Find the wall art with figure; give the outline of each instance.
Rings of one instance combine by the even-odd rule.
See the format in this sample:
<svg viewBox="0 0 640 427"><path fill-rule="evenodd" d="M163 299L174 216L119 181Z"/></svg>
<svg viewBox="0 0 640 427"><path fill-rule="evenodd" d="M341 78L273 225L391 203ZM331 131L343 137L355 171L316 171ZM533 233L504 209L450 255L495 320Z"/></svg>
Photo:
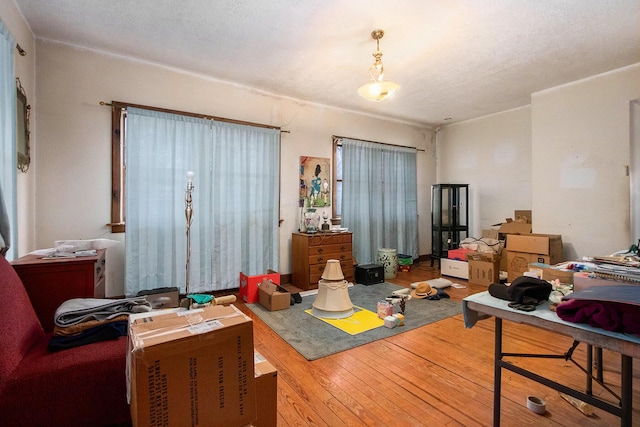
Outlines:
<svg viewBox="0 0 640 427"><path fill-rule="evenodd" d="M331 206L331 198L330 185L331 181L330 168L330 159L313 157L300 156L300 190L299 199L300 207L318 207Z"/></svg>

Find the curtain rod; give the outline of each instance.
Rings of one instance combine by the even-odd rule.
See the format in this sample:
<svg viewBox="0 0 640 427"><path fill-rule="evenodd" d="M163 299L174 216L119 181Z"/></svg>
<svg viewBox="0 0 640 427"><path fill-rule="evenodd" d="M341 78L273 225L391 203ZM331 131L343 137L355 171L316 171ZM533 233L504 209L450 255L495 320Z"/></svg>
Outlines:
<svg viewBox="0 0 640 427"><path fill-rule="evenodd" d="M373 143L391 146L396 147L400 147L405 148L414 149L417 151L426 151L425 149L421 149L413 147L402 145L393 144L375 141L367 140L356 138L347 137L335 135L333 135L332 138L337 139L343 139L345 138L359 141Z"/></svg>
<svg viewBox="0 0 640 427"><path fill-rule="evenodd" d="M144 109L168 113L189 116L208 120L217 121L235 124L246 125L256 127L279 130L282 133L290 133L290 130L284 130L277 126L268 125L244 121L219 117L181 111L148 106L116 101L109 103L100 100L99 104L102 106L108 106L118 108L122 108L131 107Z"/></svg>

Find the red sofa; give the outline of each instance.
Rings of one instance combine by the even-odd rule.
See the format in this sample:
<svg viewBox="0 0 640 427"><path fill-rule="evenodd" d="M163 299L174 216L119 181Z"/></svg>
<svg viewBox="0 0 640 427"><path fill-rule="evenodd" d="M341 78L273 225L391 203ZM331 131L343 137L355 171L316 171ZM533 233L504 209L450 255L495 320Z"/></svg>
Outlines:
<svg viewBox="0 0 640 427"><path fill-rule="evenodd" d="M50 353L47 347L52 334L45 334L32 306L24 286L12 266L0 255L0 426L66 426L88 426L129 425L131 419L126 397L125 367L126 363L126 337L91 344Z"/></svg>

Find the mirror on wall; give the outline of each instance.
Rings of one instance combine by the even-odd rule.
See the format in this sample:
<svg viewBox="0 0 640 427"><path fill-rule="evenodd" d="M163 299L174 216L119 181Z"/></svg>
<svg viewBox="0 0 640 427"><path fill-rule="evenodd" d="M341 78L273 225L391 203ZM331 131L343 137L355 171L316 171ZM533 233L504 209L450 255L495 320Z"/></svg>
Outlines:
<svg viewBox="0 0 640 427"><path fill-rule="evenodd" d="M17 92L17 117L16 136L17 158L17 168L21 171L26 173L30 164L30 133L29 128L30 106L27 101L26 94L18 77L16 78Z"/></svg>

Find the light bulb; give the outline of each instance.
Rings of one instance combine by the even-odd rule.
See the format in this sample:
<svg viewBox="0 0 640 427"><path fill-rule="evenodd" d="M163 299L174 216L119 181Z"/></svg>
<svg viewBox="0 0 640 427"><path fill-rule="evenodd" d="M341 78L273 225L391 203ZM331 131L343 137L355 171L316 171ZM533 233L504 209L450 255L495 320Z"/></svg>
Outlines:
<svg viewBox="0 0 640 427"><path fill-rule="evenodd" d="M186 173L187 179L187 183L189 183L189 184L193 182L193 177L194 179L195 173L193 171L189 171Z"/></svg>

